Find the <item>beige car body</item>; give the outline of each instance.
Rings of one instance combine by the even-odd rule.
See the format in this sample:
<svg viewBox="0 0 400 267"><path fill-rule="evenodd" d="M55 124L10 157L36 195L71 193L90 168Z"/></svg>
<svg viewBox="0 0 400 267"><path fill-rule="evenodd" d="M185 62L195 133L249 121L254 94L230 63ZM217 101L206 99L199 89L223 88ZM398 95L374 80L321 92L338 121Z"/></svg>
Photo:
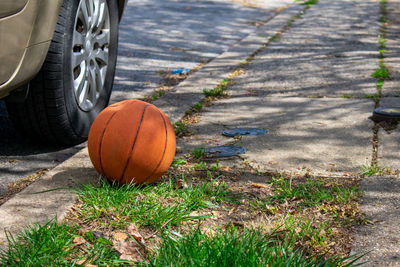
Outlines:
<svg viewBox="0 0 400 267"><path fill-rule="evenodd" d="M60 8L62 4L63 0L0 0L0 98L7 96L12 90L25 84L37 74L41 67L45 59L56 25ZM119 9L120 18L128 0L114 0L118 1Z"/></svg>

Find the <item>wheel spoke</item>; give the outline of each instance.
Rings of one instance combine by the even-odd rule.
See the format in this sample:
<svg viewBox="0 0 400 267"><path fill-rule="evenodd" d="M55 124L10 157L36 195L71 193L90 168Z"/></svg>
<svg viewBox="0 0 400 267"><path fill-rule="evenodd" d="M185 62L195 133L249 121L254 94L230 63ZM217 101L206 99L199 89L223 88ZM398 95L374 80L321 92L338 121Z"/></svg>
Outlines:
<svg viewBox="0 0 400 267"><path fill-rule="evenodd" d="M95 43L96 41L99 45L99 47L103 47L109 44L110 37L110 33L109 30L103 30L103 32L95 37Z"/></svg>
<svg viewBox="0 0 400 267"><path fill-rule="evenodd" d="M76 68L78 65L82 65L81 64L85 59L85 57L83 53L81 52L73 52L72 55L72 61L71 59L72 68Z"/></svg>
<svg viewBox="0 0 400 267"><path fill-rule="evenodd" d="M94 55L96 60L99 60L103 65L107 65L108 61L108 52L101 49L97 49Z"/></svg>
<svg viewBox="0 0 400 267"><path fill-rule="evenodd" d="M86 80L84 80L83 85L81 92L78 96L79 96L79 104L83 106L85 106L85 105L87 98L88 93L90 86L88 81Z"/></svg>
<svg viewBox="0 0 400 267"><path fill-rule="evenodd" d="M74 81L74 86L76 95L80 98L79 96L80 96L84 88L84 87L86 80L86 67L82 67L80 72L78 76Z"/></svg>
<svg viewBox="0 0 400 267"><path fill-rule="evenodd" d="M96 5L96 15L93 24L95 29L95 33L96 35L100 34L101 31L105 23L106 17L108 17L105 0L100 0Z"/></svg>
<svg viewBox="0 0 400 267"><path fill-rule="evenodd" d="M90 20L90 24L89 25L88 30L92 30L94 25L95 9L95 3L94 1L96 0L86 0L88 7L88 12Z"/></svg>
<svg viewBox="0 0 400 267"><path fill-rule="evenodd" d="M94 71L96 75L96 79L98 87L96 91L98 92L96 93L100 93L103 88L104 84L105 77L104 73L105 74L104 70L108 69L104 66L102 67L101 68L97 62L95 64Z"/></svg>
<svg viewBox="0 0 400 267"><path fill-rule="evenodd" d="M87 1L82 1L80 7L79 17L84 24L86 30L88 30L90 27L90 16L89 12L87 8Z"/></svg>
<svg viewBox="0 0 400 267"><path fill-rule="evenodd" d="M89 73L89 79L88 79L90 86L91 92L90 99L92 103L96 98L96 93L99 89L97 88L98 86L96 75L96 70L92 68L90 68Z"/></svg>
<svg viewBox="0 0 400 267"><path fill-rule="evenodd" d="M75 30L74 29L73 36L73 47L78 46L83 46L85 38L83 34Z"/></svg>

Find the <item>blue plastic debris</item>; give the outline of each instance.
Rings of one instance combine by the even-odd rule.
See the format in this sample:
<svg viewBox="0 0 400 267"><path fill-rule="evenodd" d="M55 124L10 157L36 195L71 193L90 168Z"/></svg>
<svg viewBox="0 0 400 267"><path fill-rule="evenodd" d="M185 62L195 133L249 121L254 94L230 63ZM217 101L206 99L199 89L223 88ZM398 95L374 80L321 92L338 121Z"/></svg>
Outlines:
<svg viewBox="0 0 400 267"><path fill-rule="evenodd" d="M246 152L246 149L242 147L236 146L215 146L217 147L213 147L205 148L203 149L205 153L206 153L208 157L229 157L236 156L240 154L242 154Z"/></svg>
<svg viewBox="0 0 400 267"><path fill-rule="evenodd" d="M224 130L222 133L223 135L231 137L240 136L249 136L262 135L266 133L266 130L262 128L234 128L236 129Z"/></svg>
<svg viewBox="0 0 400 267"><path fill-rule="evenodd" d="M185 68L187 69L176 69L172 71L172 74L187 74L189 71L189 69Z"/></svg>

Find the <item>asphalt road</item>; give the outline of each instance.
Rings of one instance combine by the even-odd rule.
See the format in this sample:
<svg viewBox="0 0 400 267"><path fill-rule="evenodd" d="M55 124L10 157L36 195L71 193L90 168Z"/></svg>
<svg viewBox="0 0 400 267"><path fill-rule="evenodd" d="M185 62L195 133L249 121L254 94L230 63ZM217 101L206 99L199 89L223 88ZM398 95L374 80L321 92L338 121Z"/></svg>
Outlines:
<svg viewBox="0 0 400 267"><path fill-rule="evenodd" d="M225 51L231 46L255 30L258 24L272 16L275 9L294 2L290 0L267 0L263 1L253 0L265 8L256 8L238 3L243 0L130 0L120 25L119 54L112 98L112 102L145 96L163 84L164 80L160 73L168 73L175 69L186 68L191 69L214 58ZM69 148L61 148L30 142L16 132L8 118L4 103L0 99L0 196L6 193L9 184L22 178L30 176L43 169L51 169L73 155L86 145L84 144Z"/></svg>

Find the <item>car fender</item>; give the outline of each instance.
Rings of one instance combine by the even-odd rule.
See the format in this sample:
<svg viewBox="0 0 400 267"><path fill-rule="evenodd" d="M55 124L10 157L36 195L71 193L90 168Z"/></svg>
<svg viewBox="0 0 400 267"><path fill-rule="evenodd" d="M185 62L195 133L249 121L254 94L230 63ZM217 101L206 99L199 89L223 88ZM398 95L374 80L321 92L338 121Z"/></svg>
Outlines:
<svg viewBox="0 0 400 267"><path fill-rule="evenodd" d="M63 0L28 0L21 10L14 14L0 19L0 61L3 65L0 69L0 98L8 95L11 90L20 86L28 81L36 75L42 65L47 53L54 31L62 1Z"/></svg>

